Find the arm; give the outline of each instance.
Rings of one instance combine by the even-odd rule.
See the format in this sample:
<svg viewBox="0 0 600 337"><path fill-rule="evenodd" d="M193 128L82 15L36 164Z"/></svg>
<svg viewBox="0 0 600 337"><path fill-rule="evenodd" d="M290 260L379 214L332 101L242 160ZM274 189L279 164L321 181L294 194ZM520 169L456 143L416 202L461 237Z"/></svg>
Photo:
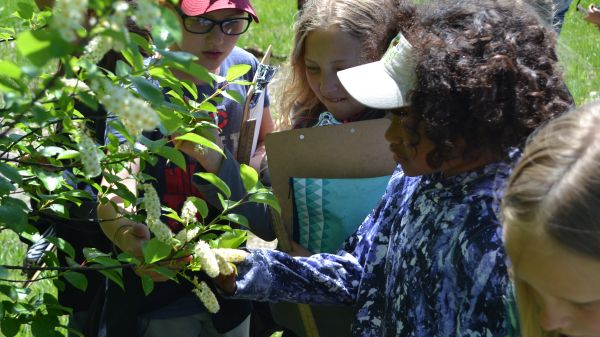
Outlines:
<svg viewBox="0 0 600 337"><path fill-rule="evenodd" d="M235 298L274 302L283 301L317 304L337 304L350 305L355 303L362 274L362 268L354 256L346 252L341 251L338 255L328 254L319 254L308 257L293 257L282 252L271 250L255 250L237 267L239 274L236 283Z"/></svg>
<svg viewBox="0 0 600 337"><path fill-rule="evenodd" d="M132 207L128 208L124 207L124 201L118 196L114 194L106 196L110 202L98 204L98 217L102 231L118 248L137 257L142 257L142 246L144 242L150 239L150 234L148 229L145 224L134 222L122 216L122 214L133 211ZM139 162L136 160L128 170L124 170L116 174L122 179L121 181L132 193L137 194L136 181L130 176L139 171ZM104 179L101 183L105 186L108 184Z"/></svg>

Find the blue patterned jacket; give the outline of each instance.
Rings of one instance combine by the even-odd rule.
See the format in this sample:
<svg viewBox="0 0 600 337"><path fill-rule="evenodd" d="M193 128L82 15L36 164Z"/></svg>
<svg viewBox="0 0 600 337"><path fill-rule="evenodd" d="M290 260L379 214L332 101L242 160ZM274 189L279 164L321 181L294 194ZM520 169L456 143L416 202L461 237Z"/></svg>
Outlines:
<svg viewBox="0 0 600 337"><path fill-rule="evenodd" d="M237 291L235 297L269 301L287 301L316 304L339 304L356 305L359 309L352 327L352 336L404 336L437 337L454 336L473 337L506 336L505 321L506 312L502 300L508 281L499 223L497 216L499 195L510 168L509 163L494 163L474 171L451 177L436 174L407 178L400 169L396 170L380 203L346 242L337 254L319 254L304 258L292 257L279 251L255 250L238 267Z"/></svg>

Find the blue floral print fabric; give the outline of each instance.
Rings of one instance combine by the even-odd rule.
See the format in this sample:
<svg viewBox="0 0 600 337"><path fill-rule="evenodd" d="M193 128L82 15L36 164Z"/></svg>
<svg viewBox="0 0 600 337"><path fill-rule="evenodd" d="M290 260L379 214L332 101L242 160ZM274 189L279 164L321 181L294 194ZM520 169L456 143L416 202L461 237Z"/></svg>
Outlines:
<svg viewBox="0 0 600 337"><path fill-rule="evenodd" d="M238 267L237 291L235 297L271 301L286 301L316 304L339 304L356 305L359 309L352 327L352 336L417 336L421 337L442 336L506 336L505 319L506 311L502 301L508 280L499 222L497 215L499 195L510 168L509 163L494 163L478 170L450 177L435 174L416 177L406 177L399 168L393 175L382 200L337 254L319 254L308 257L292 257L282 252L271 250L255 250Z"/></svg>

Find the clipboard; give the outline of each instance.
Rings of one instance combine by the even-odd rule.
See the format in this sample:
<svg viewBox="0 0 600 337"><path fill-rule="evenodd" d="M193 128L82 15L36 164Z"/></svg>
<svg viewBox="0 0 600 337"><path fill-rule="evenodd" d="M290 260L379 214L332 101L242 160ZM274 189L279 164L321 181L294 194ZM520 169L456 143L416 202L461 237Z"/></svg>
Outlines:
<svg viewBox="0 0 600 337"><path fill-rule="evenodd" d="M265 94L267 87L277 71L278 67L269 65L272 48L270 44L257 69L251 86L246 96L243 110L242 123L240 129L239 143L236 158L239 163L249 164L250 159L254 156L258 142L263 114Z"/></svg>
<svg viewBox="0 0 600 337"><path fill-rule="evenodd" d="M391 175L397 165L394 161L384 134L390 123L390 119L383 118L378 119L312 128L298 129L268 134L265 139L266 149L273 192L281 205L282 217L285 233L276 233L279 241L289 241L293 214L289 183L290 177L317 178L364 178Z"/></svg>
<svg viewBox="0 0 600 337"><path fill-rule="evenodd" d="M384 138L384 134L390 123L390 119L378 119L344 124L292 130L268 134L265 139L265 143L273 191L281 206L281 216L272 213L273 225L280 249L290 252L293 214L293 203L290 191L290 181L291 177L314 178L365 178L389 175L394 171L396 164ZM319 337L319 330L336 331L341 336L349 335L349 327L355 313L352 307L311 306L306 304L281 303L271 304L275 321L293 330L300 337ZM314 319L322 316L329 318L332 314L339 318L327 321L332 324L325 328L323 319Z"/></svg>

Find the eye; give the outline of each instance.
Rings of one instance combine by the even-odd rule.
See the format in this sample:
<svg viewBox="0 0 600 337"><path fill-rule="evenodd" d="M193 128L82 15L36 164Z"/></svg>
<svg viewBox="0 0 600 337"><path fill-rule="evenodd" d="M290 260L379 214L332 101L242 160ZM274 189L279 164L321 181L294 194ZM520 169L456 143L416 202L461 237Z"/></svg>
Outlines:
<svg viewBox="0 0 600 337"><path fill-rule="evenodd" d="M312 66L307 65L305 68L307 73L309 73L314 74L319 72L320 71L320 67L310 65Z"/></svg>
<svg viewBox="0 0 600 337"><path fill-rule="evenodd" d="M591 301L593 302L577 303L573 303L576 308L583 310L588 310L596 308L600 302L600 301Z"/></svg>

